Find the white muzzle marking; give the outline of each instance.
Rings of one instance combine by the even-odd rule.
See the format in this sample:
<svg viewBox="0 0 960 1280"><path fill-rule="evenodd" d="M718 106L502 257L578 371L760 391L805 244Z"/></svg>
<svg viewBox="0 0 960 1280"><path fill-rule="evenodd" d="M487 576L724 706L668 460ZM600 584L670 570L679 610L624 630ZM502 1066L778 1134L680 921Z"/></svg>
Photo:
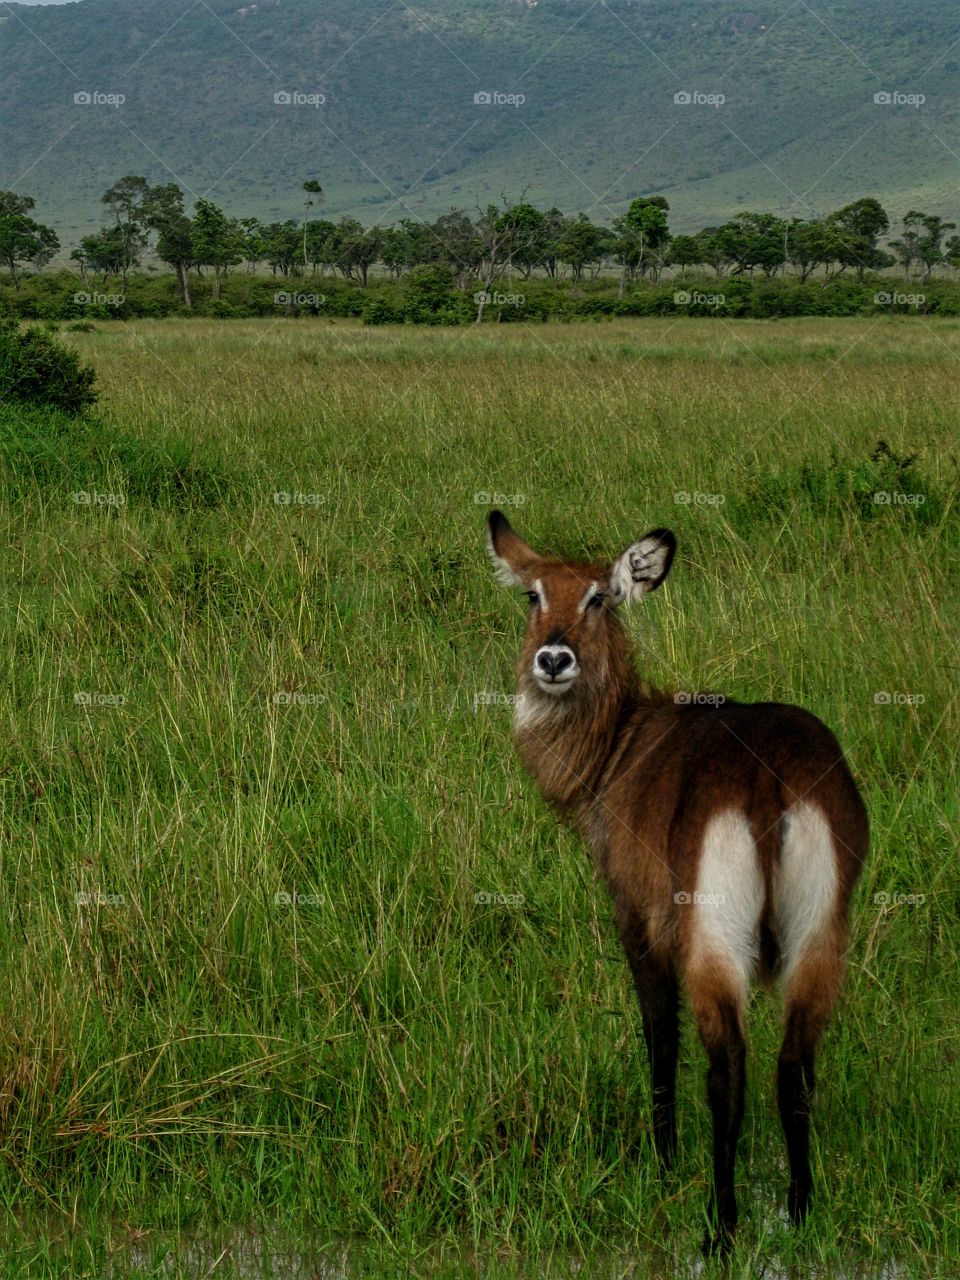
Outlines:
<svg viewBox="0 0 960 1280"><path fill-rule="evenodd" d="M557 695L567 691L581 672L574 651L568 645L542 645L533 658L532 674L538 687L547 694Z"/></svg>

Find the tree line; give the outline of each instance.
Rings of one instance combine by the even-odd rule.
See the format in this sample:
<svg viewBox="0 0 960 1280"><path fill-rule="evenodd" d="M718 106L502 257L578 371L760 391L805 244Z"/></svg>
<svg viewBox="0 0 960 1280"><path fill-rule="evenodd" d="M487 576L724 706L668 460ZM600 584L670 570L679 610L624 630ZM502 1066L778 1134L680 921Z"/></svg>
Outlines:
<svg viewBox="0 0 960 1280"><path fill-rule="evenodd" d="M850 271L862 282L865 272L899 266L907 277L925 281L937 267L960 267L960 236L950 235L956 224L915 209L905 214L899 235L881 246L890 229L890 218L876 197L862 197L819 219L783 218L775 214L744 211L722 225L705 227L694 234L671 234L668 201L660 195L639 197L609 226L594 223L584 212L573 218L554 207L542 212L522 196L515 204L489 205L474 216L455 208L428 223L407 218L391 226L366 227L349 215L334 221L315 215L324 193L316 179L303 183L303 217L268 224L255 217L233 217L209 199L199 198L188 215L184 193L175 182L151 186L143 176L125 176L104 192L105 226L83 238L69 256L84 279L129 276L149 249L175 272L182 307L191 309L190 272L211 274L213 299L220 299L222 280L232 268L243 266L251 273L267 267L277 277L336 274L365 288L372 268L380 267L396 278L419 267L440 266L450 271L458 288L476 290L480 320L487 295L504 276L528 279L534 272L581 281L618 268L620 297L627 282L642 278L657 283L665 269L710 271L717 277L775 277L790 274L803 283L816 273L827 282ZM24 267L42 270L61 250L55 230L33 219L34 199L0 190L0 258L17 287Z"/></svg>

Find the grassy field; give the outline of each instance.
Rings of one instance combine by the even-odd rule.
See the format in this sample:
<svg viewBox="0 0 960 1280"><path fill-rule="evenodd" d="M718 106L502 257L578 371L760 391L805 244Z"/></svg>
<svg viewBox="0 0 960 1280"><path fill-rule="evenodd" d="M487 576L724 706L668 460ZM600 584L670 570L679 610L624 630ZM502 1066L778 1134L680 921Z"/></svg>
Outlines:
<svg viewBox="0 0 960 1280"><path fill-rule="evenodd" d="M785 1228L786 1167L773 1089L779 1010L768 996L752 1001L747 1111L739 1169L744 1217L732 1275L951 1277L960 1273L958 758L960 322L886 319L794 322L655 321L456 330L364 329L347 322L135 322L63 336L97 367L102 405L90 422L3 408L4 722L0 760L0 1201L4 1206L0 1275L230 1275L255 1253L269 1274L456 1274L696 1275L710 1152L702 1052L688 1024L680 1061L680 1164L665 1184L653 1175L639 1018L605 897L581 848L544 807L512 755L508 705L522 625L522 604L494 582L484 554L484 514L496 502L538 547L613 555L655 523L677 532L679 557L667 586L630 618L647 677L660 685L803 703L838 732L865 792L873 827L872 856L857 893L848 984L822 1056L815 1119L818 1205L801 1235ZM309 1241L331 1246L331 1272L302 1257ZM230 1228L257 1229L241 1248Z"/></svg>

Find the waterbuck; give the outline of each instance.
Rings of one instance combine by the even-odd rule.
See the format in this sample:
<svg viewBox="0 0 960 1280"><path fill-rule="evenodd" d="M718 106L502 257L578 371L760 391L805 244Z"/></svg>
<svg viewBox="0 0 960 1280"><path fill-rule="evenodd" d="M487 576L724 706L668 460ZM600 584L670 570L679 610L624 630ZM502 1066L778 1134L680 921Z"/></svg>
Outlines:
<svg viewBox="0 0 960 1280"><path fill-rule="evenodd" d="M713 1123L713 1171L706 1247L725 1250L736 1228L735 1151L743 1115L745 1076L744 1010L751 979L780 977L785 999L785 1030L778 1061L777 1096L790 1164L788 1204L792 1221L802 1222L811 1200L809 1133L815 1052L842 982L850 897L868 849L868 815L835 736L821 721L799 707L776 703L741 704L715 696L653 693L639 681L617 609L661 585L670 568L677 541L667 529L653 529L611 563L581 563L540 556L519 537L501 511L489 515L489 551L502 582L525 590L530 603L522 654L514 726L519 755L549 803L584 837L612 895L619 933L639 999L652 1078L654 1146L663 1168L669 1165L676 1146L675 1083L678 1049L679 983L685 987L708 1060L707 1093Z"/></svg>

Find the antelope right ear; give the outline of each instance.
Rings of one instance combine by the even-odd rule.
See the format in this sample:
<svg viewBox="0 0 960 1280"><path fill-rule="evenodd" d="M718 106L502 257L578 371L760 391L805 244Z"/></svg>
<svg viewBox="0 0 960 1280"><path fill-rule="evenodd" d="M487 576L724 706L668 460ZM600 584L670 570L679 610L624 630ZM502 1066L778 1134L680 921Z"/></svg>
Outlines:
<svg viewBox="0 0 960 1280"><path fill-rule="evenodd" d="M671 531L659 528L650 531L637 542L631 545L613 564L610 576L610 587L613 605L618 605L656 589L662 582L669 571L676 547L676 539Z"/></svg>
<svg viewBox="0 0 960 1280"><path fill-rule="evenodd" d="M515 532L504 514L498 510L492 510L488 517L488 552L498 579L506 586L527 587L535 575L535 566L540 557Z"/></svg>

